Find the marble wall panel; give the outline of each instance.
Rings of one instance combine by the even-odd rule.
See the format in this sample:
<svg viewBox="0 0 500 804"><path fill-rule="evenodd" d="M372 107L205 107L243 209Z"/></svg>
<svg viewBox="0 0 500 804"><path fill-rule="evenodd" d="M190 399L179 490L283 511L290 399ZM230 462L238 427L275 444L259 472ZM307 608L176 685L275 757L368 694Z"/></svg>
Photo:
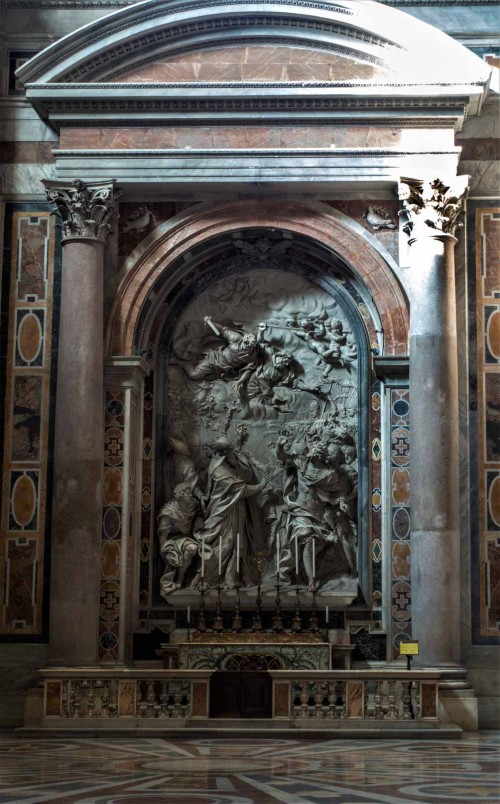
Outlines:
<svg viewBox="0 0 500 804"><path fill-rule="evenodd" d="M407 389L397 387L389 390L390 420L390 475L391 497L390 503L391 585L391 621L390 625L391 637L391 659L399 658L399 644L411 638L411 593L410 570L411 555L410 532L410 470L409 415L409 393Z"/></svg>
<svg viewBox="0 0 500 804"><path fill-rule="evenodd" d="M473 222L476 238L470 237L469 242L475 245L475 272L470 271L470 292L476 303L471 310L470 328L475 342L470 352L471 404L471 423L476 422L477 443L471 440L471 487L474 493L471 520L472 558L471 585L473 632L473 643L499 643L500 637L500 372L500 207L487 201L476 201L469 215L469 225Z"/></svg>
<svg viewBox="0 0 500 804"><path fill-rule="evenodd" d="M433 149L453 146L453 131L449 128L403 128L397 125L357 124L350 125L340 124L335 125L317 124L288 124L270 125L264 121L260 124L244 125L181 125L149 127L102 127L94 129L78 128L62 128L60 146L64 149L182 149L212 149L227 148L232 149L255 148L273 149L286 148L294 149L321 148L390 148L410 150L416 146L420 150L427 145ZM364 210L359 209L359 218ZM398 207L393 204L393 212Z"/></svg>
<svg viewBox="0 0 500 804"><path fill-rule="evenodd" d="M44 583L46 572L45 555L50 527L51 483L51 467L50 444L54 413L49 401L54 391L55 361L52 352L55 319L54 310L57 306L59 262L56 264L56 228L46 205L16 205L7 207L6 228L5 292L2 301L2 357L5 361L6 371L0 407L0 417L3 428L3 473L1 510L0 560L7 570L0 577L2 605L0 611L0 636L33 637L43 635L45 624L45 599L48 590Z"/></svg>
<svg viewBox="0 0 500 804"><path fill-rule="evenodd" d="M121 590L120 563L122 540L123 487L125 481L123 474L125 426L125 391L106 390L105 395L104 466L104 486L102 520L101 553L101 576L99 621L99 635L98 656L104 662L118 659L119 638L120 598Z"/></svg>
<svg viewBox="0 0 500 804"><path fill-rule="evenodd" d="M339 81L362 79L369 80L376 76L381 77L392 75L384 68L322 50L284 46L250 44L202 50L155 61L123 74L117 80L124 83L135 82L244 81L295 81L316 80Z"/></svg>

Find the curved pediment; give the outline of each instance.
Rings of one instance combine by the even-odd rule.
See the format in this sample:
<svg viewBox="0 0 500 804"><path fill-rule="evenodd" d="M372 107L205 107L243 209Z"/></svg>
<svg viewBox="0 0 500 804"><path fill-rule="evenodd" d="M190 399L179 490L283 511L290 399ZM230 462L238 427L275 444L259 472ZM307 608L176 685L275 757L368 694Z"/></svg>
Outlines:
<svg viewBox="0 0 500 804"><path fill-rule="evenodd" d="M133 6L108 15L59 40L24 65L17 74L24 83L76 83L120 81L144 70L146 66L184 58L188 55L210 50L212 55L219 49L262 46L303 49L345 60L397 75L404 82L425 81L459 83L471 83L487 80L488 70L478 58L443 33L393 8L368 0L342 0L338 2L303 0L244 2L240 0L145 0ZM329 80L339 80L333 75Z"/></svg>

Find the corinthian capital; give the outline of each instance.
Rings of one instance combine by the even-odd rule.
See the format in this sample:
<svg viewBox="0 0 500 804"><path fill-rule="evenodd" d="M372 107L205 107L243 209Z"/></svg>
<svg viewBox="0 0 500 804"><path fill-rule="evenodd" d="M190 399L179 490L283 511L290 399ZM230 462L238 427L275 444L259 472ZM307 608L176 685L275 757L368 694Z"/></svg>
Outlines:
<svg viewBox="0 0 500 804"><path fill-rule="evenodd" d="M403 208L399 215L406 215L407 219L403 226L405 233L414 238L420 235L430 235L440 233L448 234L454 236L456 231L464 226L459 219L463 214L464 201L467 195L469 176L457 176L447 185L441 179L421 180L402 178L399 185L399 197L403 204Z"/></svg>
<svg viewBox="0 0 500 804"><path fill-rule="evenodd" d="M111 228L110 221L115 209L115 203L120 193L115 188L115 179L109 182L87 184L78 178L71 182L63 182L43 181L49 202L56 204L54 212L61 220L65 239L91 238L96 239L104 243Z"/></svg>

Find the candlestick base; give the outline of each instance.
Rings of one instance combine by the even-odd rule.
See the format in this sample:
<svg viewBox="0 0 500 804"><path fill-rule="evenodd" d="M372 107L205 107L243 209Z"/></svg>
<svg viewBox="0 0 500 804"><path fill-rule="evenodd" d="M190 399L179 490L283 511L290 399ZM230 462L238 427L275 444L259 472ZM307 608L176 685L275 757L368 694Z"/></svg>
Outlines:
<svg viewBox="0 0 500 804"><path fill-rule="evenodd" d="M316 595L317 593L316 580L313 576L312 589L312 609L310 618L309 627L310 631L314 632L318 631L319 627L319 623L317 615L317 606Z"/></svg>
<svg viewBox="0 0 500 804"><path fill-rule="evenodd" d="M295 611L294 616L292 622L292 630L297 632L302 630L302 624L300 608L300 597L298 581L298 576L296 573L296 598Z"/></svg>

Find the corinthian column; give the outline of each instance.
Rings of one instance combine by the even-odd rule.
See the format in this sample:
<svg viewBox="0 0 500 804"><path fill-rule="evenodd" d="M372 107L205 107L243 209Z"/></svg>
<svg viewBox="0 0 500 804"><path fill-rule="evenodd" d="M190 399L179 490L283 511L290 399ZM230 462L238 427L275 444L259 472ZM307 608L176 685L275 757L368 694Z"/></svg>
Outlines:
<svg viewBox="0 0 500 804"><path fill-rule="evenodd" d="M82 665L96 663L97 652L100 564L100 528L102 489L103 431L103 269L104 247L116 198L114 183L87 185L78 179L73 182L44 182L49 200L56 205L55 213L62 219L63 241L62 284L58 360L54 457L54 496L52 524L50 598L50 654L52 664Z"/></svg>
<svg viewBox="0 0 500 804"><path fill-rule="evenodd" d="M454 262L455 233L466 192L468 177L457 177L450 188L438 179L430 182L401 180L400 192L407 221L403 228L409 236L411 273L410 312L410 428L411 450L411 596L413 636L420 642L419 664L429 666L452 666L460 663L460 570L457 343Z"/></svg>

